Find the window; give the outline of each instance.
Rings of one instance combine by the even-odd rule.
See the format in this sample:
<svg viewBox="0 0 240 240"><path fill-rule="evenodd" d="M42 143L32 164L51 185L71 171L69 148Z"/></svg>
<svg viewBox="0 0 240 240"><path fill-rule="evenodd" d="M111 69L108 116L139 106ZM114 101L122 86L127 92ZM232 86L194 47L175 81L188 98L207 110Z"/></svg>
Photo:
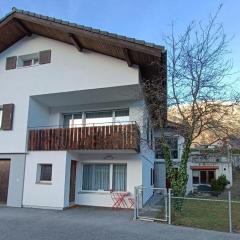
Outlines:
<svg viewBox="0 0 240 240"><path fill-rule="evenodd" d="M34 54L23 55L18 57L18 59L17 66L20 67L28 67L36 65L40 64L39 63L39 53L32 53Z"/></svg>
<svg viewBox="0 0 240 240"><path fill-rule="evenodd" d="M114 122L118 123L122 123L130 121L129 120L129 109L125 109L121 110L116 110L115 113L115 120Z"/></svg>
<svg viewBox="0 0 240 240"><path fill-rule="evenodd" d="M77 127L81 127L82 123L82 113L78 113L74 114L65 114L64 117L64 123L63 123L65 128Z"/></svg>
<svg viewBox="0 0 240 240"><path fill-rule="evenodd" d="M84 164L83 169L83 184L82 188L83 190L102 191L108 191L110 188L109 183L110 165L108 164Z"/></svg>
<svg viewBox="0 0 240 240"><path fill-rule="evenodd" d="M114 164L113 167L113 177L112 190L115 191L126 191L127 186L127 165L125 164Z"/></svg>
<svg viewBox="0 0 240 240"><path fill-rule="evenodd" d="M192 178L193 184L210 184L213 179L215 179L215 171L211 170L210 171L202 170L193 170L192 173Z"/></svg>
<svg viewBox="0 0 240 240"><path fill-rule="evenodd" d="M6 64L5 69L8 70L12 70L18 68L27 67L45 64L51 63L51 50L45 50L39 52L25 55L19 56L11 56L6 58Z"/></svg>
<svg viewBox="0 0 240 240"><path fill-rule="evenodd" d="M102 125L102 124L106 125L107 123L111 123L113 122L112 111L101 111L97 112L86 112L86 122L87 126L89 123L90 125L93 124Z"/></svg>
<svg viewBox="0 0 240 240"><path fill-rule="evenodd" d="M199 171L192 171L193 180L193 184L199 184L200 180Z"/></svg>
<svg viewBox="0 0 240 240"><path fill-rule="evenodd" d="M108 191L111 189L114 191L126 191L127 186L127 165L125 164L84 164L83 167L82 189L82 190L91 191Z"/></svg>
<svg viewBox="0 0 240 240"><path fill-rule="evenodd" d="M166 137L166 140L169 146L170 150L171 158L173 159L177 159L178 157L178 137ZM164 159L163 153L159 138L156 138L155 141L155 146L156 152L155 150L156 158L160 159Z"/></svg>
<svg viewBox="0 0 240 240"><path fill-rule="evenodd" d="M81 127L81 125L88 125L92 126L92 125L96 124L96 126L106 125L110 125L113 123L119 123L123 124L128 122L129 120L129 110L127 109L121 109L119 110L98 111L89 112L77 113L64 114L63 117L63 124L65 128L74 127Z"/></svg>
<svg viewBox="0 0 240 240"><path fill-rule="evenodd" d="M0 128L1 130L2 123L3 109L0 105Z"/></svg>
<svg viewBox="0 0 240 240"><path fill-rule="evenodd" d="M51 182L52 180L52 164L38 164L37 171L37 182Z"/></svg>

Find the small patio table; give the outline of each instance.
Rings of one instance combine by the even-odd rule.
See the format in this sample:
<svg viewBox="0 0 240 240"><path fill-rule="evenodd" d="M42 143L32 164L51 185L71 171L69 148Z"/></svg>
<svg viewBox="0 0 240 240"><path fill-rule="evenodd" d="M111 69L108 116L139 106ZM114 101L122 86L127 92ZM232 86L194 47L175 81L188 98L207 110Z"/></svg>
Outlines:
<svg viewBox="0 0 240 240"><path fill-rule="evenodd" d="M127 192L116 192L112 191L111 193L111 197L113 201L114 204L113 204L112 208L128 208L128 206L125 200L125 196L126 197L130 194Z"/></svg>

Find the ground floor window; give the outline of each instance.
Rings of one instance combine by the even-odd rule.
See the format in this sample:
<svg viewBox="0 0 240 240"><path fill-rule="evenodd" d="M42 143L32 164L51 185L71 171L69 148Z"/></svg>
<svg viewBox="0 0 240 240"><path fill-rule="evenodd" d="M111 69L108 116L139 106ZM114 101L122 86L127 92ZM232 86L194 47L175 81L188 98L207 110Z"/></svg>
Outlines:
<svg viewBox="0 0 240 240"><path fill-rule="evenodd" d="M52 180L52 164L38 164L37 169L37 182L51 182Z"/></svg>
<svg viewBox="0 0 240 240"><path fill-rule="evenodd" d="M126 191L127 179L127 165L125 164L84 164L83 167L82 189L82 190L93 191L108 191L111 189L114 191Z"/></svg>
<svg viewBox="0 0 240 240"><path fill-rule="evenodd" d="M215 171L213 170L193 170L192 172L193 180L193 184L210 184L213 179L215 179Z"/></svg>

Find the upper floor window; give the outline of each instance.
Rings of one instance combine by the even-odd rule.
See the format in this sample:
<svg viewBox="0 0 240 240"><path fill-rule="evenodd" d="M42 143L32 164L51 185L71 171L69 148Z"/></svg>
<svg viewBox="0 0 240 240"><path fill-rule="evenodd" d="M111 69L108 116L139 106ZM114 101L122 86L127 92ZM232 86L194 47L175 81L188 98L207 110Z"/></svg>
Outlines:
<svg viewBox="0 0 240 240"><path fill-rule="evenodd" d="M117 122L122 122L120 123L124 122L128 122L129 120L129 109L120 109L122 110L117 110L116 109L115 114L114 118L115 117L114 121Z"/></svg>
<svg viewBox="0 0 240 240"><path fill-rule="evenodd" d="M19 55L18 60L17 67L27 67L37 65L39 64L39 53L33 53L35 54L31 54L20 56Z"/></svg>
<svg viewBox="0 0 240 240"><path fill-rule="evenodd" d="M12 130L13 126L14 107L14 104L4 104L1 106L0 104L0 129L3 130Z"/></svg>
<svg viewBox="0 0 240 240"><path fill-rule="evenodd" d="M18 68L34 66L44 64L50 63L51 61L51 50L44 50L46 51L41 51L36 53L26 54L28 55L14 56L8 57L6 60L6 70L10 70Z"/></svg>
<svg viewBox="0 0 240 240"><path fill-rule="evenodd" d="M95 126L108 125L114 123L119 123L123 124L128 122L129 120L129 109L121 109L119 110L94 111L88 112L76 113L64 114L64 119L63 123L64 127L81 127L81 125L97 125Z"/></svg>
<svg viewBox="0 0 240 240"><path fill-rule="evenodd" d="M72 127L81 127L82 123L83 125L82 118L82 113L78 113L74 114L65 114L64 116L64 120L63 124L65 128Z"/></svg>
<svg viewBox="0 0 240 240"><path fill-rule="evenodd" d="M112 123L113 121L113 115L112 111L100 111L98 112L86 112L86 124L95 124L99 125Z"/></svg>
<svg viewBox="0 0 240 240"><path fill-rule="evenodd" d="M166 137L166 140L170 149L170 154L172 159L177 159L178 157L178 137L174 136L172 137ZM156 158L159 159L164 159L164 156L162 148L160 143L160 139L158 138L156 138L155 141L155 150Z"/></svg>

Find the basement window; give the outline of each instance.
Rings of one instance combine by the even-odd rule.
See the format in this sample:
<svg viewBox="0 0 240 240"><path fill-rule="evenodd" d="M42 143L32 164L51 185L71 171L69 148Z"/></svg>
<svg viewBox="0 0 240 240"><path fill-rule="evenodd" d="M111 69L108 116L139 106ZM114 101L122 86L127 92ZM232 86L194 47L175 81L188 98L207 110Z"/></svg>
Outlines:
<svg viewBox="0 0 240 240"><path fill-rule="evenodd" d="M17 67L19 68L24 67L28 67L35 66L39 64L39 53L32 53L34 54L23 55L18 57Z"/></svg>

